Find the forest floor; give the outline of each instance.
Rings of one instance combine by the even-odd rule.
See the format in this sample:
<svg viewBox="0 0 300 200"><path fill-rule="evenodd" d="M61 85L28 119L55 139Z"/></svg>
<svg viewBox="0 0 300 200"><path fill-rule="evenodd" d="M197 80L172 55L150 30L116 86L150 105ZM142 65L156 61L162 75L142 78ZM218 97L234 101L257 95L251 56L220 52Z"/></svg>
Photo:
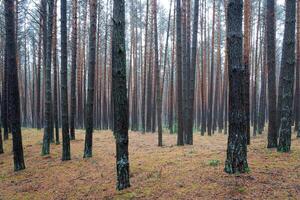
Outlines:
<svg viewBox="0 0 300 200"><path fill-rule="evenodd" d="M77 130L76 140L71 142L72 161L61 162L61 145L51 145L51 156L40 157L42 136L42 131L31 129L23 129L23 140L25 159L27 168L20 172L14 172L13 168L11 148L11 141L5 142L5 153L0 156L0 199L101 199L230 199L300 199L300 141L293 136L291 153L279 153L275 150L266 150L266 134L254 138L248 152L248 160L250 169L249 173L237 175L227 175L223 170L226 154L227 137L222 134L216 134L212 137L195 134L193 146L176 147L176 135L163 134L164 147L157 147L157 135L151 134L130 133L130 145L129 150L130 156L131 188L120 192L115 190L116 173L115 168L115 146L113 134L108 131L94 131L93 157L89 159L83 159L84 135L84 130Z"/></svg>

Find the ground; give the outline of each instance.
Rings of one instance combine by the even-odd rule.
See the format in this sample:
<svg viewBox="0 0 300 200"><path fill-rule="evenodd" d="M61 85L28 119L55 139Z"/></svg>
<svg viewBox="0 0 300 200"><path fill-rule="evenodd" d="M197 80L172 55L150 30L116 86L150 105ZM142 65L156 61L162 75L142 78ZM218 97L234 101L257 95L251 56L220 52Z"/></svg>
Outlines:
<svg viewBox="0 0 300 200"><path fill-rule="evenodd" d="M157 135L150 133L144 134L130 132L130 155L131 188L120 192L115 190L116 173L115 166L115 145L113 136L110 131L94 131L93 157L89 159L83 159L84 137L84 131L76 130L76 141L71 142L72 161L61 162L61 145L51 145L51 155L43 158L40 154L41 150L42 132L32 129L23 129L23 138L26 169L20 172L14 172L13 168L11 148L11 142L5 142L5 153L0 156L0 199L101 199L224 199L300 199L300 141L293 137L291 153L279 153L275 150L266 150L266 134L254 138L248 152L249 172L245 174L235 175L227 175L223 170L225 159L227 137L222 134L216 134L211 137L195 134L193 146L176 147L176 135L163 134L164 147L157 147Z"/></svg>

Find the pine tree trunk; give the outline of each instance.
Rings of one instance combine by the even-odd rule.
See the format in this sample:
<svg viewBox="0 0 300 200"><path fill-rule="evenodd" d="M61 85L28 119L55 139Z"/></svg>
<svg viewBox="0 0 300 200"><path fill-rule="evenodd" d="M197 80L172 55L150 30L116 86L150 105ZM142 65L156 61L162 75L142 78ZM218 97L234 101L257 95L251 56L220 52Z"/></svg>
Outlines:
<svg viewBox="0 0 300 200"><path fill-rule="evenodd" d="M283 44L281 67L282 73L282 104L280 108L281 110L281 125L279 131L279 141L277 150L281 152L289 152L291 145L291 136L292 116L292 112L294 80L295 58L295 23L296 19L295 15L296 11L296 0L286 1L286 14L284 35Z"/></svg>
<svg viewBox="0 0 300 200"><path fill-rule="evenodd" d="M51 1L48 4L48 8L49 14L47 20L47 25L45 23L43 27L47 26L47 36L46 42L47 46L46 53L46 60L45 87L45 112L44 131L43 144L42 151L42 155L46 155L50 154L50 144L52 137L53 133L52 116L51 112L52 108L52 101L51 80L51 70L52 40L53 18L53 9L54 3L55 2ZM44 3L47 4L47 2Z"/></svg>
<svg viewBox="0 0 300 200"><path fill-rule="evenodd" d="M73 0L72 3L72 40L71 38L72 44L72 57L71 80L71 89L70 114L70 138L71 140L75 140L75 125L76 105L76 82L77 58L77 0Z"/></svg>
<svg viewBox="0 0 300 200"><path fill-rule="evenodd" d="M5 46L7 58L7 65L8 67L6 76L8 76L8 85L10 86L8 95L9 111L9 117L11 124L12 131L13 143L14 170L17 171L25 169L25 165L24 161L22 140L21 129L20 106L20 98L18 82L17 62L16 49L15 24L14 12L14 0L4 0L5 14L5 18L6 40Z"/></svg>
<svg viewBox="0 0 300 200"><path fill-rule="evenodd" d="M247 136L247 144L250 145L250 101L249 103L250 97L250 48L250 42L251 22L251 5L250 0L245 0L244 11L244 17L245 15L244 22L244 32L245 30L244 37L244 63L245 69L244 82L244 86L245 102L244 104L246 115L245 123Z"/></svg>
<svg viewBox="0 0 300 200"><path fill-rule="evenodd" d="M181 53L182 53L181 33L181 1L179 0L175 0L177 1L177 5L176 10L177 8L176 15L176 33L177 39L176 50L176 54L177 74L177 102L178 122L178 130L177 145L179 146L184 145L184 141L183 122L183 105L182 99L183 101L182 94L182 57Z"/></svg>
<svg viewBox="0 0 300 200"><path fill-rule="evenodd" d="M53 97L53 117L54 121L55 131L56 144L60 144L59 139L59 132L58 113L58 101L57 103L58 97L58 89L57 91L58 85L58 75L57 70L58 72L57 59L57 10L57 0L55 0L54 3L54 12L53 37L53 65L54 77L53 82L54 80L53 88L54 86Z"/></svg>
<svg viewBox="0 0 300 200"><path fill-rule="evenodd" d="M63 143L62 158L63 161L69 160L71 159L70 150L70 144L69 127L68 106L68 78L67 73L68 75L67 68L67 4L66 0L62 0L61 3L61 103L62 125L62 139Z"/></svg>
<svg viewBox="0 0 300 200"><path fill-rule="evenodd" d="M268 134L268 143L267 147L269 148L273 148L277 147L277 112L276 106L277 106L276 100L277 96L276 89L276 66L275 51L276 53L275 40L276 35L275 33L276 29L275 28L275 4L274 0L268 0L267 3L266 24L267 44L267 55L268 77L268 92L269 112L268 117L269 115Z"/></svg>
<svg viewBox="0 0 300 200"><path fill-rule="evenodd" d="M95 49L96 43L96 32L97 10L97 0L91 0L90 3L90 20L89 41L89 47L88 68L88 81L87 96L85 114L86 112L85 120L86 130L85 141L84 158L91 157L92 157L92 153L93 131L93 113L94 97L94 93L95 71L95 57L96 47Z"/></svg>
<svg viewBox="0 0 300 200"><path fill-rule="evenodd" d="M300 76L300 0L297 0L297 48L296 65L296 69L297 73L296 78L297 76L296 80L298 81L297 87L298 85L298 90L296 90L298 93L298 97L296 103L295 103L297 106L296 112L298 112L298 129L296 130L297 132L297 138L300 138L300 119L299 113L300 111L299 100L300 102L300 80L299 82Z"/></svg>
<svg viewBox="0 0 300 200"><path fill-rule="evenodd" d="M193 29L192 36L192 45L191 62L190 69L190 73L189 78L190 76L189 93L189 103L188 101L189 109L189 114L188 123L187 136L188 136L187 140L187 144L193 145L193 134L194 110L195 94L194 96L195 90L195 81L196 67L196 63L197 47L198 33L199 5L199 0L195 0L194 5Z"/></svg>
<svg viewBox="0 0 300 200"><path fill-rule="evenodd" d="M114 0L113 12L113 16L112 49L112 94L114 123L114 127L113 129L116 141L116 154L117 176L117 189L120 190L130 187L129 174L128 142L128 104L126 84L126 62L125 39L125 0Z"/></svg>
<svg viewBox="0 0 300 200"><path fill-rule="evenodd" d="M247 138L245 130L245 124L243 120L245 117L244 101L243 84L243 76L245 72L245 68L242 62L243 44L242 24L243 12L243 0L229 0L228 4L227 21L227 44L228 56L229 78L229 133L227 151L227 158L225 164L225 172L229 173L229 174L246 172L248 168L247 159Z"/></svg>

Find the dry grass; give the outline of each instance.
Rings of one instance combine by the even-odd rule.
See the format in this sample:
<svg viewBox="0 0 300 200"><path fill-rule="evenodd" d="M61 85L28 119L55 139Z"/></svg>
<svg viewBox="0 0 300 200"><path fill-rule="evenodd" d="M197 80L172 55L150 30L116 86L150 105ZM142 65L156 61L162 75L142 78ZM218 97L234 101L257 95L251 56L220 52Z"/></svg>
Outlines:
<svg viewBox="0 0 300 200"><path fill-rule="evenodd" d="M195 135L194 146L176 147L176 135L164 134L164 142L165 146L161 148L157 147L157 136L153 134L130 133L130 150L131 188L121 192L115 191L115 148L114 139L111 132L100 132L96 131L94 135L93 158L85 160L82 158L84 139L84 131L77 131L77 140L71 142L72 160L67 162L61 162L61 145L51 145L51 156L45 157L40 156L42 133L32 129L24 129L23 133L24 149L27 169L18 173L13 172L11 146L10 142L5 143L5 154L0 155L0 199L127 199L252 199L300 199L300 140L293 139L292 153L287 154L277 153L276 150L266 150L266 136L259 136L253 140L249 150L248 159L251 171L247 174L239 175L228 175L223 172L224 161L226 152L226 136L219 134L212 137Z"/></svg>

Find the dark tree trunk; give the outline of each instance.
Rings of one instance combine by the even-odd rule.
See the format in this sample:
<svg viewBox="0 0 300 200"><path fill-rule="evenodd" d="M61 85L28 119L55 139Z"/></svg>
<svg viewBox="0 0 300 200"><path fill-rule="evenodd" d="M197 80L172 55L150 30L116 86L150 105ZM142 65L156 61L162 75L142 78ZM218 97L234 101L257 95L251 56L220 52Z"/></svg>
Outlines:
<svg viewBox="0 0 300 200"><path fill-rule="evenodd" d="M77 55L77 0L73 0L72 3L72 50L72 62L71 77L71 81L70 86L71 84L71 89L70 114L70 138L71 140L75 140L75 125L76 105L76 81Z"/></svg>
<svg viewBox="0 0 300 200"><path fill-rule="evenodd" d="M52 44L52 40L53 18L53 9L54 3L53 1L49 1L48 6L49 16L48 14L47 25L45 23L43 27L47 26L47 40L46 44L47 48L46 53L46 60L45 87L45 112L44 131L43 144L42 151L42 155L48 155L50 152L50 144L52 137L53 133L52 116L51 112L52 108L52 101L51 80L51 66ZM46 4L48 3L46 2L42 1Z"/></svg>
<svg viewBox="0 0 300 200"><path fill-rule="evenodd" d="M213 111L213 100L214 76L214 67L215 69L214 62L214 45L215 27L215 0L213 0L213 14L212 29L211 48L211 60L210 77L209 81L210 80L209 90L208 103L209 107L208 108L208 122L207 120L208 135L211 136L213 131L212 129Z"/></svg>
<svg viewBox="0 0 300 200"><path fill-rule="evenodd" d="M16 49L15 25L14 10L14 0L4 0L5 10L5 17L6 37L6 41L5 46L7 58L7 64L8 68L7 73L8 82L10 89L8 94L9 110L9 116L11 124L13 140L14 170L17 171L25 169L25 165L24 161L21 130L20 109L20 100L18 82L17 62Z"/></svg>
<svg viewBox="0 0 300 200"><path fill-rule="evenodd" d="M59 143L60 145L59 138L59 132L58 113L58 101L57 103L58 97L58 77L57 70L58 72L57 60L57 10L56 12L57 4L57 0L55 0L54 3L54 25L53 30L54 28L53 35L53 65L54 77L53 82L54 80L53 88L54 86L53 103L53 115L55 130L55 138L57 146Z"/></svg>
<svg viewBox="0 0 300 200"><path fill-rule="evenodd" d="M128 104L126 84L126 63L125 40L125 0L114 0L113 12L113 16L112 49L112 95L114 123L114 128L113 129L116 141L116 154L117 176L117 189L120 190L130 187L129 174L128 142Z"/></svg>
<svg viewBox="0 0 300 200"><path fill-rule="evenodd" d="M89 41L89 47L88 68L88 78L87 97L85 111L86 115L85 118L86 132L85 139L84 158L91 157L92 157L92 153L93 131L93 113L94 97L94 93L95 71L95 61L96 47L95 49L96 43L96 37L97 5L97 0L91 0L90 3L90 20Z"/></svg>
<svg viewBox="0 0 300 200"><path fill-rule="evenodd" d="M145 29L145 40L144 55L143 78L143 83L142 96L141 115L142 127L142 131L145 132L146 130L146 123L145 119L146 107L146 84L147 64L147 60L148 48L147 50L148 42L148 32L149 14L149 0L147 0L146 5L146 12Z"/></svg>
<svg viewBox="0 0 300 200"><path fill-rule="evenodd" d="M277 121L276 117L277 113L276 108L277 105L276 100L277 97L276 92L276 68L275 53L276 49L275 44L276 44L275 39L276 35L275 34L275 4L274 0L268 0L267 2L266 25L267 51L267 55L268 77L268 98L269 106L268 110L269 114L268 113L269 118L268 131L268 148L276 148L277 146L277 127L276 123Z"/></svg>
<svg viewBox="0 0 300 200"><path fill-rule="evenodd" d="M70 150L70 143L69 128L68 107L68 89L67 62L67 29L67 4L66 0L62 0L61 3L61 104L62 126L62 139L63 145L62 143L63 148L62 153L62 160L64 161L69 160L71 159Z"/></svg>
<svg viewBox="0 0 300 200"><path fill-rule="evenodd" d="M243 0L230 0L227 5L228 6L227 19L227 44L228 56L229 78L229 133L227 151L227 158L225 164L225 172L232 174L235 173L241 173L246 172L248 168L247 157L247 138L245 130L245 124L243 120L245 117L244 101L243 84L243 76L245 72L245 68L242 62L242 57L243 50L242 46L243 42L242 26L243 10Z"/></svg>
<svg viewBox="0 0 300 200"><path fill-rule="evenodd" d="M250 97L250 49L250 45L251 15L251 1L249 0L245 0L244 11L244 17L245 15L244 22L244 32L245 30L244 37L244 64L245 68L244 81L243 80L244 86L244 105L246 114L245 123L246 130L247 136L247 144L250 145L250 101L249 103Z"/></svg>
<svg viewBox="0 0 300 200"><path fill-rule="evenodd" d="M299 120L300 120L299 111L300 113L300 108L299 104L300 98L300 80L299 82L300 74L300 0L297 0L297 49L296 64L297 76L296 80L298 81L298 90L295 90L298 92L298 96L297 100L299 101L295 101L295 103L297 106L296 112L298 112L298 120ZM296 130L297 132L297 138L300 138L300 129L299 125L300 125L299 121L298 122L298 129Z"/></svg>
<svg viewBox="0 0 300 200"><path fill-rule="evenodd" d="M196 64L197 47L198 33L199 5L199 0L195 0L194 5L194 13L193 24L192 41L192 45L191 62L190 69L190 73L189 78L190 76L189 95L189 103L188 101L189 109L188 126L186 134L187 134L187 144L193 145L193 134L194 110L195 84Z"/></svg>
<svg viewBox="0 0 300 200"><path fill-rule="evenodd" d="M37 81L36 86L37 90L36 97L36 125L39 130L41 127L41 64L42 50L41 52L42 45L41 47L42 41L42 16L41 14L40 21L39 33L38 48L38 58L37 75Z"/></svg>
<svg viewBox="0 0 300 200"><path fill-rule="evenodd" d="M282 70L282 104L280 108L281 110L281 125L279 131L279 136L278 151L283 152L289 152L291 145L291 136L292 116L292 112L294 80L295 60L295 23L296 19L295 15L296 11L296 0L286 1L286 12L285 27L283 43L281 70Z"/></svg>
<svg viewBox="0 0 300 200"><path fill-rule="evenodd" d="M177 99L178 125L178 130L177 145L182 146L180 145L184 145L183 123L183 116L182 87L182 57L181 53L182 49L181 36L181 1L177 0L177 5L176 10L177 8L176 15L176 33L177 39L176 50L176 54L177 74Z"/></svg>
<svg viewBox="0 0 300 200"><path fill-rule="evenodd" d="M9 139L8 128L8 92L8 66L7 62L8 56L6 51L5 50L4 72L4 77L2 89L2 99L3 97L1 104L1 118L3 126L4 136L4 140L8 140Z"/></svg>

